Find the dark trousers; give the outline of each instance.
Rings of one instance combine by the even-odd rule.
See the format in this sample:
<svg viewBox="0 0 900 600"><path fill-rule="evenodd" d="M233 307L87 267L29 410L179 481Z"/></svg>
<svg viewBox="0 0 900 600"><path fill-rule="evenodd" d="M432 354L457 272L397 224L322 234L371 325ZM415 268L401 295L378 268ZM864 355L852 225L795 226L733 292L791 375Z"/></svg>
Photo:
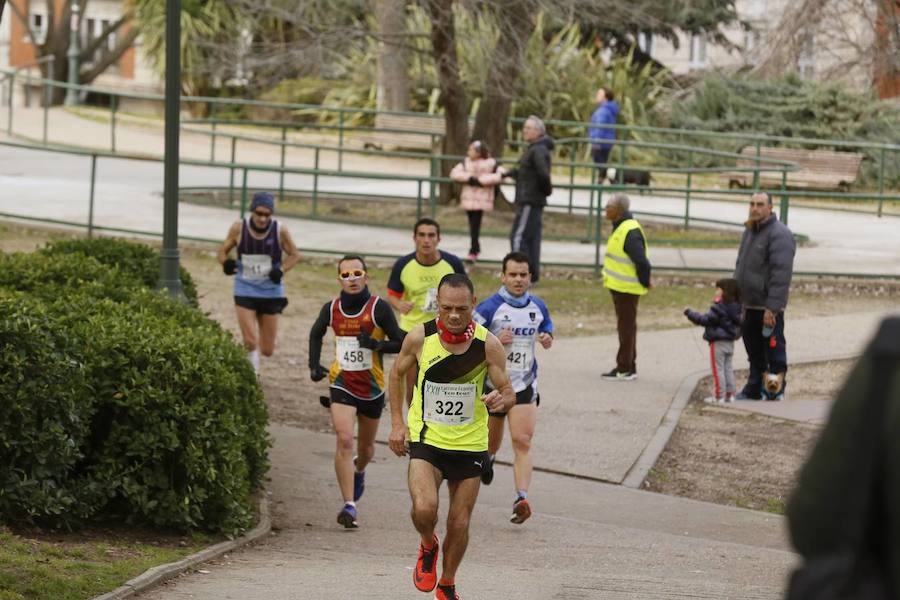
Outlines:
<svg viewBox="0 0 900 600"><path fill-rule="evenodd" d="M591 154L594 163L599 165L608 163L609 155L612 149L611 145L610 147L606 148L592 148ZM605 167L601 174L605 177Z"/></svg>
<svg viewBox="0 0 900 600"><path fill-rule="evenodd" d="M539 281L542 214L543 207L529 204L518 204L510 238L512 251L519 251L529 257L533 283Z"/></svg>
<svg viewBox="0 0 900 600"><path fill-rule="evenodd" d="M479 254L481 250L479 241L481 225L483 215L483 211L479 210L468 210L467 213L470 235L470 245L469 254Z"/></svg>
<svg viewBox="0 0 900 600"><path fill-rule="evenodd" d="M771 337L762 336L764 309L745 309L742 333L743 342L748 356L749 364L749 375L742 393L755 398L761 396L763 373L767 371L774 373L783 373L787 372L786 342L784 334L784 314L779 312L776 316L776 324ZM771 339L773 335L775 340L774 347L771 347Z"/></svg>
<svg viewBox="0 0 900 600"><path fill-rule="evenodd" d="M640 296L616 291L610 289L617 319L617 329L619 341L619 347L616 359L616 367L619 372L636 372L636 360L637 310Z"/></svg>

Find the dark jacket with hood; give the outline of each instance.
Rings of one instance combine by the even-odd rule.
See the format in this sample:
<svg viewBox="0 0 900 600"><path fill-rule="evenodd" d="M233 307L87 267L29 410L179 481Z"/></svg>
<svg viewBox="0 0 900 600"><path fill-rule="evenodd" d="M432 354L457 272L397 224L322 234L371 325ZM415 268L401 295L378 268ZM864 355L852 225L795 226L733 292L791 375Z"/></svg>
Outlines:
<svg viewBox="0 0 900 600"><path fill-rule="evenodd" d="M742 307L738 302L725 303L717 301L711 305L709 312L704 314L687 309L684 313L691 322L705 327L703 338L708 342L736 340L741 337Z"/></svg>
<svg viewBox="0 0 900 600"><path fill-rule="evenodd" d="M614 100L609 100L599 104L592 114L590 119L591 124L602 125L615 125L620 109L619 104ZM616 136L616 132L614 128L609 128L589 127L588 134L594 148L609 149L613 145L610 143L600 143L608 140L614 140Z"/></svg>
<svg viewBox="0 0 900 600"><path fill-rule="evenodd" d="M544 207L547 203L547 198L552 192L552 188L550 171L551 165L551 152L555 146L554 140L545 134L530 144L525 150L518 163L517 167L508 171L506 175L516 180L515 199L515 204L525 204Z"/></svg>
<svg viewBox="0 0 900 600"><path fill-rule="evenodd" d="M773 215L761 222L748 221L741 241L734 274L740 288L742 301L745 307L758 309L765 308L777 313L782 311L786 308L793 267L796 245L792 232Z"/></svg>

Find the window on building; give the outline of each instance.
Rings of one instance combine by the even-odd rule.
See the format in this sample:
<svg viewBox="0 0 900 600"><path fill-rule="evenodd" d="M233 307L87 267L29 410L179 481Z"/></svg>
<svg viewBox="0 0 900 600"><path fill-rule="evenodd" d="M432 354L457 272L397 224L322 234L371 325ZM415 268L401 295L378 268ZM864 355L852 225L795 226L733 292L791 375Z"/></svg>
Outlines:
<svg viewBox="0 0 900 600"><path fill-rule="evenodd" d="M111 19L87 18L82 21L82 26L80 31L82 48L86 48L101 36L105 28L110 26L114 23ZM89 64L95 63L115 48L117 37L117 32L112 32L106 39L104 43L97 48L89 60L85 61Z"/></svg>
<svg viewBox="0 0 900 600"><path fill-rule="evenodd" d="M29 27L35 38L38 44L42 44L46 41L47 27L47 20L46 15L31 12L28 17ZM30 43L31 41L30 37L26 37L26 41Z"/></svg>
<svg viewBox="0 0 900 600"><path fill-rule="evenodd" d="M767 12L767 0L745 0L741 17L748 19L760 19L764 18Z"/></svg>
<svg viewBox="0 0 900 600"><path fill-rule="evenodd" d="M707 40L703 35L692 34L689 50L690 54L689 59L691 69L704 69L708 66L707 55Z"/></svg>
<svg viewBox="0 0 900 600"><path fill-rule="evenodd" d="M640 32L637 37L637 44L641 51L642 51L649 56L653 56L654 46L654 41L653 36L651 32Z"/></svg>
<svg viewBox="0 0 900 600"><path fill-rule="evenodd" d="M751 30L744 30L742 49L745 61L750 64L756 64L758 60L762 37L761 24L753 24Z"/></svg>
<svg viewBox="0 0 900 600"><path fill-rule="evenodd" d="M815 40L813 34L807 34L801 45L797 61L797 70L801 78L810 79L815 76Z"/></svg>

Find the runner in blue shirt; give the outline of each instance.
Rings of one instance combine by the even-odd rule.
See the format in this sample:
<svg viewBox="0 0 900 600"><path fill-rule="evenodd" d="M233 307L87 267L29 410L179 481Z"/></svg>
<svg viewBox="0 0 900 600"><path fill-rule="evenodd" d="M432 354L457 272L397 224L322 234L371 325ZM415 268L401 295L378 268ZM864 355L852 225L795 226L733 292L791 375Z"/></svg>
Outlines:
<svg viewBox="0 0 900 600"><path fill-rule="evenodd" d="M508 412L491 412L489 420L489 449L490 459L482 475L483 484L492 482L494 458L502 443L504 417L508 417L509 428L514 452L514 475L517 494L510 521L519 525L531 516L531 508L526 497L532 474L531 441L534 433L540 396L537 390L537 363L535 359L536 342L548 350L553 344L553 324L546 306L542 300L528 292L531 280L531 271L528 257L518 251L504 256L501 277L502 285L498 292L477 305L473 318L493 333L505 347L507 356L506 369L516 393L516 403Z"/></svg>

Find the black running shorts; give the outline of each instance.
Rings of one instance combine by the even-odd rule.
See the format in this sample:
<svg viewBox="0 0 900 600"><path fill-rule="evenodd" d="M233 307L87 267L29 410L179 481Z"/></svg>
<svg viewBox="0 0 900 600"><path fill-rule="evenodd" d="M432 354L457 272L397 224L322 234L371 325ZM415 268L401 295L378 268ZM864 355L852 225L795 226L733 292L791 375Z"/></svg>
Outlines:
<svg viewBox="0 0 900 600"><path fill-rule="evenodd" d="M337 403L356 407L358 414L373 419L380 419L385 405L385 395L383 394L372 400L365 400L357 398L342 389L330 387L330 395L332 404Z"/></svg>
<svg viewBox="0 0 900 600"><path fill-rule="evenodd" d="M244 296L234 296L235 304L238 306L249 309L261 314L280 314L288 303L287 298L264 298Z"/></svg>
<svg viewBox="0 0 900 600"><path fill-rule="evenodd" d="M516 400L515 405L532 404L532 403L539 407L540 401L540 395L535 390L533 386L529 385L526 389L516 393ZM489 411L490 416L499 417L503 417L508 413L505 411L493 412Z"/></svg>
<svg viewBox="0 0 900 600"><path fill-rule="evenodd" d="M489 455L487 451L480 452L449 450L444 449L420 442L410 442L409 447L410 458L424 460L432 465L442 473L443 478L449 481L455 481L472 478L480 478L485 465L489 459Z"/></svg>

